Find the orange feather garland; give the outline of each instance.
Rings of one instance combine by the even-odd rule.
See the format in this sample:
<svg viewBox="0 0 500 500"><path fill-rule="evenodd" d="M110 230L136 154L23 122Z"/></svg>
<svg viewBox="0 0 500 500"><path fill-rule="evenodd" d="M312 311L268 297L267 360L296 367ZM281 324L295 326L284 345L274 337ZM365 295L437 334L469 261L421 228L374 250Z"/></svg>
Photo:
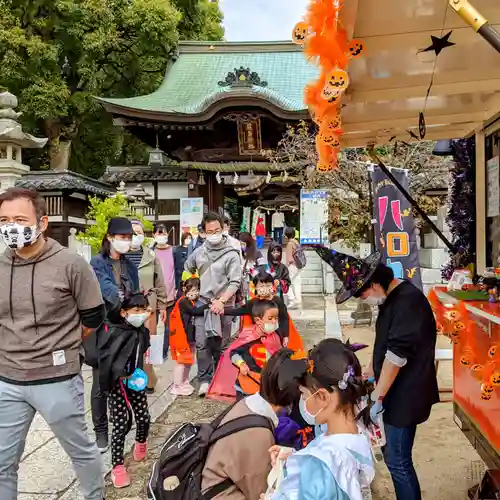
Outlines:
<svg viewBox="0 0 500 500"><path fill-rule="evenodd" d="M310 4L305 18L294 27L292 38L294 42L304 47L305 56L312 62L320 67L320 74L318 80L307 85L305 89L304 100L310 111L312 119L319 127L316 139L316 147L318 155L317 171L326 172L336 168L338 154L340 150L340 137L343 133L340 106L343 95L349 84L349 77L345 70L350 59L361 56L364 51L364 44L359 40L348 40L347 32L340 24L338 16L345 0L310 0Z"/></svg>

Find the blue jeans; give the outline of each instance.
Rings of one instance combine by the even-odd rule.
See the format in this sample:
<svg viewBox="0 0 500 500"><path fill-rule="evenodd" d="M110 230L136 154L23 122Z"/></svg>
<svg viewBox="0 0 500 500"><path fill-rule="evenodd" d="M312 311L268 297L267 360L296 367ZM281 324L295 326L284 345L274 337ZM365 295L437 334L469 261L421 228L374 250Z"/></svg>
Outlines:
<svg viewBox="0 0 500 500"><path fill-rule="evenodd" d="M397 500L421 500L421 491L417 475L413 465L412 456L412 451L416 430L416 426L406 427L396 427L388 424L384 424L386 439L386 445L383 450L384 459L391 474L396 494Z"/></svg>

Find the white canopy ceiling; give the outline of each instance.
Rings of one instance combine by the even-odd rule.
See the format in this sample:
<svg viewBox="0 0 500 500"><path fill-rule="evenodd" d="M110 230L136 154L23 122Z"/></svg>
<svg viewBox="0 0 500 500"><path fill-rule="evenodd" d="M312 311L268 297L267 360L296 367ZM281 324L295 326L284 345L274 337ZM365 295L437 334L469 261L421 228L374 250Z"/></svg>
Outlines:
<svg viewBox="0 0 500 500"><path fill-rule="evenodd" d="M344 100L343 116L344 130L343 142L345 146L363 146L371 142L384 143L394 138L410 140L409 128L418 136L418 113L424 111L425 97L432 78L433 84L425 109L427 129L426 139L446 139L466 136L500 112L500 54L458 16L445 0L346 0L341 15L341 21L352 37L362 39L367 46L364 56L350 62L349 69L351 83ZM500 0L471 0L472 5L496 28L500 30ZM443 36L453 29L450 40L457 45L444 49L437 58L434 52L417 53L431 44L431 35L438 37Z"/></svg>

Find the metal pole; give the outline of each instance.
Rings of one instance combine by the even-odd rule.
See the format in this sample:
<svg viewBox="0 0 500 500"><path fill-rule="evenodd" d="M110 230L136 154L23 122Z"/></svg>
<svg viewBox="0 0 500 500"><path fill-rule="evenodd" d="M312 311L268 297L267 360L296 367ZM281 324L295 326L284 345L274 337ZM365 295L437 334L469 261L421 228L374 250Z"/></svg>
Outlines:
<svg viewBox="0 0 500 500"><path fill-rule="evenodd" d="M443 234L434 223L411 196L398 181L391 172L390 170L382 161L375 152L374 144L367 147L368 153L373 160L381 169L408 201L411 205L427 223L452 253L455 253L455 249L453 245Z"/></svg>
<svg viewBox="0 0 500 500"><path fill-rule="evenodd" d="M478 33L494 48L500 53L500 33L488 23L488 20L483 16L466 0L449 0L450 7L457 12L460 17Z"/></svg>

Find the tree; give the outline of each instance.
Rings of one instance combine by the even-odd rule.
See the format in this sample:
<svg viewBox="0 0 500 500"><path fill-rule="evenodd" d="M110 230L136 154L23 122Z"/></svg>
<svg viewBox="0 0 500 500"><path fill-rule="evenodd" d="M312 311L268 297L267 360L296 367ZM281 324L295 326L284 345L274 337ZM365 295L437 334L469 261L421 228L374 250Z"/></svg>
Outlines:
<svg viewBox="0 0 500 500"><path fill-rule="evenodd" d="M218 2L207 0L174 0L174 4L181 13L182 17L178 27L179 35L181 40L201 40L214 41L221 40L224 35L224 30L222 26L222 21L223 17L219 7Z"/></svg>
<svg viewBox="0 0 500 500"><path fill-rule="evenodd" d="M30 0L0 0L0 85L18 96L24 116L23 124L27 130L49 138L49 163L52 168L66 168L70 165L80 171L85 171L89 162L94 170L89 173L97 174L124 142L121 131L113 127L111 120L94 100L93 96L125 97L150 93L160 85L168 61L174 53L179 37L178 26L184 22L182 35L188 37L190 26L197 31L194 36L201 38L211 31L216 35L215 24L219 20L217 3L206 7L207 0L189 1L196 13L196 23L187 25L172 0ZM70 152L72 143L78 151L70 161ZM202 15L207 15L209 22L204 27Z"/></svg>
<svg viewBox="0 0 500 500"><path fill-rule="evenodd" d="M90 207L86 216L88 220L94 220L95 224L89 225L84 232L78 234L78 238L88 244L94 252L98 252L101 247L103 239L107 233L108 224L111 219L117 217L132 217L141 221L144 225L145 230L150 231L153 229L153 224L149 221L135 214L131 214L129 204L125 196L119 194L114 197L102 199L95 197L90 198Z"/></svg>
<svg viewBox="0 0 500 500"><path fill-rule="evenodd" d="M364 148L351 148L343 149L340 155L338 168L328 173L318 172L315 167L318 161L315 145L315 131L307 122L301 122L298 126L289 128L275 150L267 153L271 161L277 163L290 162L311 165L301 172L303 186L310 189L327 187L332 193L329 202L328 232L332 241L343 240L347 246L354 249L358 248L360 243L368 240L371 227L372 210L367 165L372 161ZM409 143L398 141L395 144L378 148L377 152L387 166L409 169L410 193L427 213L435 213L438 207L445 203L443 197L430 197L425 195L426 190L435 187L443 187L446 183L449 160L431 155L435 143L428 141Z"/></svg>

